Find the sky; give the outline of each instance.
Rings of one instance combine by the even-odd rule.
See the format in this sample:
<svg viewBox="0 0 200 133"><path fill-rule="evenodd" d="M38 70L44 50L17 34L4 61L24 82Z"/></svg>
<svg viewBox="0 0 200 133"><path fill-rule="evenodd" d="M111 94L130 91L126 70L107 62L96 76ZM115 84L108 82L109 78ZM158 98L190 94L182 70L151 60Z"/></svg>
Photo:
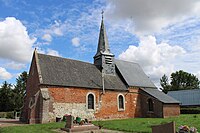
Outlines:
<svg viewBox="0 0 200 133"><path fill-rule="evenodd" d="M99 30L101 21L101 11L104 10L104 21L110 46L111 52L115 54L115 58L139 63L149 78L159 87L159 80L165 73L169 78L171 73L180 69L193 74L200 78L200 1L196 0L138 0L47 0L43 1L39 0L0 0L0 85L5 81L14 84L17 76L24 71L29 71L31 61L34 49L37 48L38 53L40 53L78 60L93 63L93 56L95 55L98 43Z"/></svg>

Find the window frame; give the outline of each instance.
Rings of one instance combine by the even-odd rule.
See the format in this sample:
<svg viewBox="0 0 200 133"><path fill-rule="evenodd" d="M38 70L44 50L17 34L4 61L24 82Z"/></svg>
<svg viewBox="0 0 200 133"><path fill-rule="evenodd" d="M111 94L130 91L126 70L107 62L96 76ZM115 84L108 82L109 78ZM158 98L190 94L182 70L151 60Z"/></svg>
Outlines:
<svg viewBox="0 0 200 133"><path fill-rule="evenodd" d="M89 111L95 111L96 109L96 97L94 93L90 92L88 94L87 92L86 99L86 109ZM93 95L94 100L93 101L94 109L89 109L88 106L89 103L88 102L89 98L88 100L89 95Z"/></svg>
<svg viewBox="0 0 200 133"><path fill-rule="evenodd" d="M118 112L119 111L125 111L125 98L123 94L118 94L117 99ZM119 99L120 101L119 97L122 96L123 104L123 108L120 108L120 103Z"/></svg>
<svg viewBox="0 0 200 133"><path fill-rule="evenodd" d="M148 112L154 112L154 104L152 99L150 98L149 97L147 101L148 107Z"/></svg>

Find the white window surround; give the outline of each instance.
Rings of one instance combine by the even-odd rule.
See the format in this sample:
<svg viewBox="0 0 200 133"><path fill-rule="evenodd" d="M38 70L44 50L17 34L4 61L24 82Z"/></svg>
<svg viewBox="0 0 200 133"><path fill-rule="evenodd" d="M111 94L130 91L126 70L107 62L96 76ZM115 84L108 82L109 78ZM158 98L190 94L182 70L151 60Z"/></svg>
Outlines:
<svg viewBox="0 0 200 133"><path fill-rule="evenodd" d="M119 95L118 93L117 100L118 111L125 111L125 98L123 94L120 93ZM122 108L119 108L119 96L122 96L123 98L123 108L124 106L123 110Z"/></svg>
<svg viewBox="0 0 200 133"><path fill-rule="evenodd" d="M90 92L88 92L86 96L86 109L89 111L95 111L96 109L96 97L94 93ZM94 96L94 109L88 109L88 95L91 94Z"/></svg>

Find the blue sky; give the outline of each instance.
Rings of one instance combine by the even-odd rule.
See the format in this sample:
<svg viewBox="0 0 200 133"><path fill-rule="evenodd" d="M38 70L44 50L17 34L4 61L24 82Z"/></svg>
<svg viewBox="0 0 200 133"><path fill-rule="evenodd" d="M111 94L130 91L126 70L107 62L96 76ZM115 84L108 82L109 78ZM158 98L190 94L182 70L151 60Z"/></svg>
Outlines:
<svg viewBox="0 0 200 133"><path fill-rule="evenodd" d="M139 63L147 75L158 85L159 79L163 74L170 75L171 73L181 69L194 74L200 77L200 17L199 13L200 9L200 3L196 0L167 0L169 1L161 0L122 0L124 1L116 0L47 0L43 1L39 0L0 0L0 84L5 80L11 83L15 83L15 79L22 71L29 71L30 64L34 48L37 48L38 52L41 53L79 60L93 63L93 57L97 49L99 30L101 19L101 10L104 9L104 21L106 26L107 34L112 53L114 53L116 58L135 62Z"/></svg>

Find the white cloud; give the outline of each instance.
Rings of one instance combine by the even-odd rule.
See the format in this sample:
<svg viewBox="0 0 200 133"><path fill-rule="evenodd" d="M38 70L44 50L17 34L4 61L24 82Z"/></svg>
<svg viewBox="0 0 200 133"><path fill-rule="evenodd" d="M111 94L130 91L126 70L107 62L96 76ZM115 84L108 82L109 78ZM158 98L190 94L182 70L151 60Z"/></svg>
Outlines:
<svg viewBox="0 0 200 133"><path fill-rule="evenodd" d="M43 49L38 47L37 50L38 53L50 55L55 56L62 57L62 55L60 55L58 51L48 48L49 49Z"/></svg>
<svg viewBox="0 0 200 133"><path fill-rule="evenodd" d="M5 80L11 79L12 77L12 75L8 72L7 72L5 68L0 67L0 79Z"/></svg>
<svg viewBox="0 0 200 133"><path fill-rule="evenodd" d="M49 34L44 34L42 37L42 39L48 42L51 42L52 40L52 36Z"/></svg>
<svg viewBox="0 0 200 133"><path fill-rule="evenodd" d="M0 21L0 58L5 59L6 59L18 62L26 62L30 61L32 54L32 47L36 39L31 39L29 36L26 28L20 21L13 17L7 17L4 21Z"/></svg>
<svg viewBox="0 0 200 133"><path fill-rule="evenodd" d="M27 67L26 66L26 65L22 63L18 63L13 61L10 62L5 64L4 66L7 68L9 68L15 70L19 70Z"/></svg>
<svg viewBox="0 0 200 133"><path fill-rule="evenodd" d="M199 70L196 74L196 76L200 81L200 72Z"/></svg>
<svg viewBox="0 0 200 133"><path fill-rule="evenodd" d="M110 20L110 21L117 22L121 21L126 22L126 20L132 20L133 25L127 25L128 30L129 29L134 29L137 33L141 34L151 33L157 31L171 23L176 22L182 20L191 15L199 15L198 13L200 9L200 5L199 7L200 2L196 0L175 0L177 1L171 0L122 0L108 0L107 3L106 14ZM132 31L134 30L129 30Z"/></svg>
<svg viewBox="0 0 200 133"><path fill-rule="evenodd" d="M173 61L177 59L175 57L181 56L184 55L185 51L184 49L178 46L172 46L166 43L161 43L157 44L156 42L156 38L152 36L148 36L144 37L141 37L140 40L139 46L130 45L128 49L120 54L119 57L119 59L126 60L138 63L142 66L147 75L151 77L155 82L159 82L159 78L164 74L170 75L170 73L174 71L174 66L172 63Z"/></svg>
<svg viewBox="0 0 200 133"><path fill-rule="evenodd" d="M48 55L57 56L61 57L61 56L58 51L50 49L47 49L46 54Z"/></svg>
<svg viewBox="0 0 200 133"><path fill-rule="evenodd" d="M72 45L76 47L80 46L80 39L77 37L74 38L70 41L72 41Z"/></svg>

